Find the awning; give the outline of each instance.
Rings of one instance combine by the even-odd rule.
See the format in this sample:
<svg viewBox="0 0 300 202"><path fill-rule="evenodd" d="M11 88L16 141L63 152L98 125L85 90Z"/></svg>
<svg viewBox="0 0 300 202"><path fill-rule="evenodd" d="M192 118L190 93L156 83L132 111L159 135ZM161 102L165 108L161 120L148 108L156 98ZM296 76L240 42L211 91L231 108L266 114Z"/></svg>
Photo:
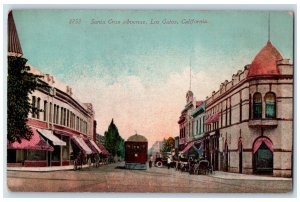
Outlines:
<svg viewBox="0 0 300 202"><path fill-rule="evenodd" d="M209 124L219 121L220 117L220 113L217 113L208 118L205 122L205 124Z"/></svg>
<svg viewBox="0 0 300 202"><path fill-rule="evenodd" d="M105 147L101 144L97 144L100 149L101 150L103 155L109 156L110 154Z"/></svg>
<svg viewBox="0 0 300 202"><path fill-rule="evenodd" d="M46 138L50 140L51 142L52 140L53 145L67 146L66 145L66 143L58 138L58 137L55 136L52 131L43 129L38 129L37 131Z"/></svg>
<svg viewBox="0 0 300 202"><path fill-rule="evenodd" d="M90 141L94 147L95 148L97 149L98 153L102 153L101 149L100 149L96 143L92 140L90 140Z"/></svg>
<svg viewBox="0 0 300 202"><path fill-rule="evenodd" d="M92 151L86 144L82 138L75 136L73 136L72 139L77 146L86 154L90 154L94 153Z"/></svg>
<svg viewBox="0 0 300 202"><path fill-rule="evenodd" d="M184 154L185 153L193 146L194 142L191 142L180 152Z"/></svg>
<svg viewBox="0 0 300 202"><path fill-rule="evenodd" d="M32 127L31 132L32 130L32 135L30 140L29 140L22 138L21 139L21 143L20 143L16 141L13 143L8 143L7 148L10 149L22 149L35 150L52 151L50 152L54 151L54 148L48 144L47 143L39 134L36 129L33 129Z"/></svg>
<svg viewBox="0 0 300 202"><path fill-rule="evenodd" d="M98 152L96 148L94 148L94 147L88 138L85 138L83 139L87 146L91 149L92 153L93 154L97 154Z"/></svg>
<svg viewBox="0 0 300 202"><path fill-rule="evenodd" d="M194 144L193 147L197 152L200 156L203 155L203 151L202 147L199 147L199 150Z"/></svg>
<svg viewBox="0 0 300 202"><path fill-rule="evenodd" d="M253 150L253 154L255 154L263 142L264 142L269 149L273 152L273 145L271 141L267 138L266 137L262 137L257 140L256 141L254 144Z"/></svg>

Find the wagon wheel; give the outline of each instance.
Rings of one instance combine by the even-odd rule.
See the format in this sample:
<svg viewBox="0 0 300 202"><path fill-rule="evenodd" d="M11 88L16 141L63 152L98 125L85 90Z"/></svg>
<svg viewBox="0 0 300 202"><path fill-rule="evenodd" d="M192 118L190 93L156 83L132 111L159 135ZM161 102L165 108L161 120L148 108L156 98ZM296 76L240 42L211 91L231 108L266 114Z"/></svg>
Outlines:
<svg viewBox="0 0 300 202"><path fill-rule="evenodd" d="M163 164L161 161L157 161L159 162L156 162L156 166L160 168L164 165Z"/></svg>

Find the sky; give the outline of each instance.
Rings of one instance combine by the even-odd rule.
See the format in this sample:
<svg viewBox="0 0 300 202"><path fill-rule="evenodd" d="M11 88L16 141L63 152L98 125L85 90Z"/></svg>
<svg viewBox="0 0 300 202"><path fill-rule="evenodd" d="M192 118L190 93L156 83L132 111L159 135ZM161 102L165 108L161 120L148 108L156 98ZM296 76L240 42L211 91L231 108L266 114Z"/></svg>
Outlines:
<svg viewBox="0 0 300 202"><path fill-rule="evenodd" d="M60 81L72 87L75 95L82 102L92 103L94 107L98 133L104 134L112 118L116 124L122 137L126 139L137 132L147 138L150 145L164 138L178 136L179 130L177 122L185 103L185 94L189 90L190 80L190 66L191 68L191 88L197 100L204 100L213 90L217 91L222 81L231 80L232 75L252 61L255 56L268 40L268 20L269 12L257 11L138 11L104 10L14 10L13 13L23 52L29 63L43 72L51 74ZM286 11L271 11L270 16L270 39L284 57L293 60L293 14ZM144 21L148 24L122 24L129 21ZM202 23L188 24L182 22L190 20L202 20ZM165 22L176 22L179 24L166 24ZM160 23L151 25L151 21Z"/></svg>

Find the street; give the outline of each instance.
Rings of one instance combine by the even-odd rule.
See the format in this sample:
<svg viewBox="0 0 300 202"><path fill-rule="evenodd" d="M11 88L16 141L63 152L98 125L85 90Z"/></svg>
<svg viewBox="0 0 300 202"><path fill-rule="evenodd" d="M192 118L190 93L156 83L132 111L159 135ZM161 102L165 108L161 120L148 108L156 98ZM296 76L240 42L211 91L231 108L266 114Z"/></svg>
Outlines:
<svg viewBox="0 0 300 202"><path fill-rule="evenodd" d="M291 192L292 188L292 180L282 180L277 178L271 179L271 178L259 180L257 179L232 179L224 178L216 177L220 174L207 175L190 175L187 173L174 170L176 169L159 168L153 167L147 170L126 170L122 168L124 162L101 166L100 168L87 168L77 171L34 172L7 171L7 181L8 191L19 192L145 192L168 193L284 193Z"/></svg>

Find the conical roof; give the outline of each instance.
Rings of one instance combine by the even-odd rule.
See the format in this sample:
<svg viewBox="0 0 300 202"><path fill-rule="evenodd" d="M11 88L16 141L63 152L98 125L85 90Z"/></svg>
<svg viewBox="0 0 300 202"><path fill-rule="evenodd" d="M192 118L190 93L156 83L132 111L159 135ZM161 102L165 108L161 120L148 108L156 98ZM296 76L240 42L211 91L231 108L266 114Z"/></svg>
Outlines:
<svg viewBox="0 0 300 202"><path fill-rule="evenodd" d="M273 45L269 40L267 43L260 51L255 57L250 66L248 74L248 77L263 76L278 75L280 74L279 70L277 66L277 61L282 60L282 56L278 50Z"/></svg>
<svg viewBox="0 0 300 202"><path fill-rule="evenodd" d="M147 142L147 140L144 136L136 134L132 136L130 136L127 140L127 141L134 142Z"/></svg>
<svg viewBox="0 0 300 202"><path fill-rule="evenodd" d="M8 55L20 56L24 55L23 54L19 39L15 24L12 12L11 10L8 15Z"/></svg>

